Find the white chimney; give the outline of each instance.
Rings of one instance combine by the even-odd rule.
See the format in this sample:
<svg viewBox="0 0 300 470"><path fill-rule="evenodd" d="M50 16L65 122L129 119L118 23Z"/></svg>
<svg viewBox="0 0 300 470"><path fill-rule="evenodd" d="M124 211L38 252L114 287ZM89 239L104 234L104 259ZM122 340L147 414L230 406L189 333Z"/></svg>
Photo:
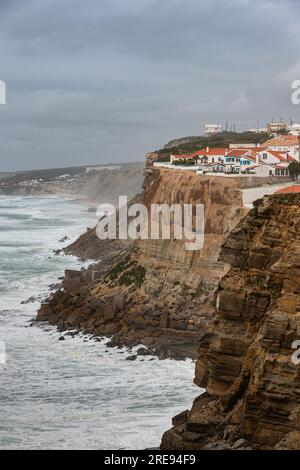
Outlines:
<svg viewBox="0 0 300 470"><path fill-rule="evenodd" d="M211 148L207 147L206 148L206 153L209 153L209 149Z"/></svg>

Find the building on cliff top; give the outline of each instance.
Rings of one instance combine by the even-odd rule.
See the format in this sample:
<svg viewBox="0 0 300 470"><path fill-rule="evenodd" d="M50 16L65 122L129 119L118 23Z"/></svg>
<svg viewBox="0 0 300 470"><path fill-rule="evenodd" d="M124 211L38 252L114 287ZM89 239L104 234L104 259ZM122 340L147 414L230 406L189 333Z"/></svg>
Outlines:
<svg viewBox="0 0 300 470"><path fill-rule="evenodd" d="M177 168L184 166L204 174L205 173L248 174L255 174L259 176L289 176L288 167L291 162L296 159L287 152L275 150L265 147L259 147L242 149L242 148L233 149L227 148L206 148L190 154L176 155L171 155L170 160L170 164Z"/></svg>
<svg viewBox="0 0 300 470"><path fill-rule="evenodd" d="M271 150L288 153L292 157L297 161L300 161L299 151L299 147L300 137L296 135L281 135L266 141L263 145Z"/></svg>
<svg viewBox="0 0 300 470"><path fill-rule="evenodd" d="M217 134L221 132L222 132L222 126L219 124L205 124L204 132L204 136L206 137Z"/></svg>

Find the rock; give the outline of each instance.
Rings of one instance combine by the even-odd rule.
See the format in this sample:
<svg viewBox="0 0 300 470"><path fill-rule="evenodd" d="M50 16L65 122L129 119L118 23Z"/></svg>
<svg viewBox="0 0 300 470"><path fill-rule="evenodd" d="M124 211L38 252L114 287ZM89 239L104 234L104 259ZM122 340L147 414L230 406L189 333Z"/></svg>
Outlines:
<svg viewBox="0 0 300 470"><path fill-rule="evenodd" d="M160 328L168 328L169 322L169 317L167 313L163 313L160 317Z"/></svg>
<svg viewBox="0 0 300 470"><path fill-rule="evenodd" d="M137 355L144 356L153 355L153 351L150 350L146 348L139 348L136 352Z"/></svg>
<svg viewBox="0 0 300 470"><path fill-rule="evenodd" d="M299 338L300 288L300 247L299 236L300 220L300 193L274 195L255 202L255 206L241 222L224 243L220 256L223 262L232 263L220 282L215 297L214 323L206 334L201 336L194 383L204 388L214 401L201 408L195 400L186 422L174 423L174 427L165 433L161 445L162 450L175 449L200 449L204 445L219 448L228 446L234 449L300 449L300 382L299 367L292 361L293 341ZM234 241L239 237L245 237L247 244L240 245ZM193 433L191 444L189 432Z"/></svg>
<svg viewBox="0 0 300 470"><path fill-rule="evenodd" d="M243 292L230 291L226 290L227 291L219 291L217 299L217 308L228 318L233 318L240 317L245 307L245 293Z"/></svg>
<svg viewBox="0 0 300 470"><path fill-rule="evenodd" d="M111 322L114 318L116 309L115 309L114 305L110 304L106 304L104 308L103 317L105 322Z"/></svg>
<svg viewBox="0 0 300 470"><path fill-rule="evenodd" d="M110 324L105 325L103 330L103 334L106 335L113 335L119 332L120 328L120 325L118 324L108 323Z"/></svg>
<svg viewBox="0 0 300 470"><path fill-rule="evenodd" d="M59 341L65 341L65 337L64 336L60 336L59 339Z"/></svg>
<svg viewBox="0 0 300 470"><path fill-rule="evenodd" d="M67 322L70 326L75 327L75 326L79 326L81 321L83 317L82 313L77 311L74 311L71 315L67 317Z"/></svg>
<svg viewBox="0 0 300 470"><path fill-rule="evenodd" d="M187 329L187 325L185 321L181 321L171 320L169 322L169 328L172 328L178 330L185 330Z"/></svg>
<svg viewBox="0 0 300 470"><path fill-rule="evenodd" d="M59 240L60 243L64 243L65 242L69 239L68 236L64 236L63 238Z"/></svg>
<svg viewBox="0 0 300 470"><path fill-rule="evenodd" d="M187 422L188 415L189 411L187 410L184 411L172 418L172 422L173 426L176 426L184 424Z"/></svg>
<svg viewBox="0 0 300 470"><path fill-rule="evenodd" d="M37 317L37 321L44 321L48 320L50 315L52 312L52 310L49 304L42 304L39 311L38 310Z"/></svg>
<svg viewBox="0 0 300 470"><path fill-rule="evenodd" d="M275 446L276 451L277 450L298 450L299 452L300 446L300 432L298 431L293 431L289 433Z"/></svg>
<svg viewBox="0 0 300 470"><path fill-rule="evenodd" d="M29 297L28 299L21 302L21 305L23 305L36 302L38 299L37 297L31 296L33 297Z"/></svg>
<svg viewBox="0 0 300 470"><path fill-rule="evenodd" d="M247 443L246 439L241 438L239 439L233 444L232 448L234 449L238 449L242 447L244 447L248 444Z"/></svg>
<svg viewBox="0 0 300 470"><path fill-rule="evenodd" d="M65 275L64 279L67 281L75 279L81 278L82 272L77 270L72 270L69 269L65 270Z"/></svg>
<svg viewBox="0 0 300 470"><path fill-rule="evenodd" d="M118 294L112 297L114 298L112 299L114 307L116 308L116 311L120 311L124 306L125 304L125 300L124 295L120 294Z"/></svg>
<svg viewBox="0 0 300 470"><path fill-rule="evenodd" d="M137 359L137 355L132 355L130 356L129 356L125 359L128 361L135 361Z"/></svg>
<svg viewBox="0 0 300 470"><path fill-rule="evenodd" d="M57 324L57 327L58 331L62 332L63 330L64 332L65 327L65 323L63 319L60 319Z"/></svg>
<svg viewBox="0 0 300 470"><path fill-rule="evenodd" d="M77 294L80 289L81 285L81 280L78 276L78 278L65 279L63 282L63 287L65 290L66 291L71 294Z"/></svg>

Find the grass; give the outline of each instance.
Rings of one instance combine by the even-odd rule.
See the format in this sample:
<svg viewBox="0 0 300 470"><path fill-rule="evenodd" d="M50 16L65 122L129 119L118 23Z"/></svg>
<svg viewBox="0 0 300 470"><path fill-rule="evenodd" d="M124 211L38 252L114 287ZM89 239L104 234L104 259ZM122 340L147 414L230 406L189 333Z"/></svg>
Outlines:
<svg viewBox="0 0 300 470"><path fill-rule="evenodd" d="M131 260L129 254L123 260L113 267L113 269L108 272L106 276L106 281L117 281L118 285L123 286L135 285L138 288L140 288L144 282L146 273L146 269L143 267L137 264L137 262Z"/></svg>

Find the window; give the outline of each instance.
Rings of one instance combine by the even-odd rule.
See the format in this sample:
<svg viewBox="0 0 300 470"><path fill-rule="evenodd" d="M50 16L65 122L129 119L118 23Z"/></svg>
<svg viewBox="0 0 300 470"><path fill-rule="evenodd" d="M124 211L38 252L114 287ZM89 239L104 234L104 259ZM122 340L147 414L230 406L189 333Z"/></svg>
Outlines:
<svg viewBox="0 0 300 470"><path fill-rule="evenodd" d="M263 159L267 159L267 153L263 153Z"/></svg>

